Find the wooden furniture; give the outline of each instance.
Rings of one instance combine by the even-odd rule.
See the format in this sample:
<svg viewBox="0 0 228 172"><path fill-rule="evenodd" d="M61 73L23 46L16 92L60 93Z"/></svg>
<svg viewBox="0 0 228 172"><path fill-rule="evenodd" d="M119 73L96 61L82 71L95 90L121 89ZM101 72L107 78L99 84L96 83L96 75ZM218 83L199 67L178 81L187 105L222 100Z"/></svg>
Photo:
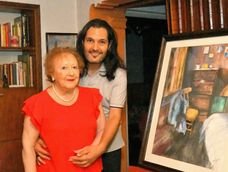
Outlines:
<svg viewBox="0 0 228 172"><path fill-rule="evenodd" d="M198 116L200 121L204 121L210 114L210 106L213 99L213 98L218 77L217 78L218 72L218 70L217 69L211 70L213 69L203 69L201 70L195 70L193 71L192 86L192 93L190 97L190 105L191 105L197 109L199 110L199 116Z"/></svg>
<svg viewBox="0 0 228 172"><path fill-rule="evenodd" d="M217 30L227 29L228 27L228 20L227 1L225 0L170 0L166 0L166 8L168 28L169 34L184 33L199 32L204 31Z"/></svg>
<svg viewBox="0 0 228 172"><path fill-rule="evenodd" d="M12 47L10 44L8 46L0 47L0 64L9 64L17 61L18 55L25 53L29 53L32 58L32 70L31 75L33 79L33 84L24 86L19 86L11 88L2 88L3 86L0 89L0 172L7 172L11 171L18 172L24 172L23 167L21 155L22 146L21 145L21 139L23 124L23 115L21 114L21 110L24 100L34 94L42 90L41 63L41 45L40 34L41 36L40 27L40 6L36 5L21 3L6 2L0 1L0 23L1 25L7 22L13 23L15 18L24 14L29 18L28 26L29 30L25 32L28 33L29 41L28 45Z"/></svg>

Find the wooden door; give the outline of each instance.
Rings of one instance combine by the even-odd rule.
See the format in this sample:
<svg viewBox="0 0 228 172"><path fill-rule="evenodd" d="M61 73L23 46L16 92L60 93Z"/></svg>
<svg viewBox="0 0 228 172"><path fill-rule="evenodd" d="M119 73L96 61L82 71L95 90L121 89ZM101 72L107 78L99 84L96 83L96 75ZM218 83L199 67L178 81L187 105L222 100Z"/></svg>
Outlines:
<svg viewBox="0 0 228 172"><path fill-rule="evenodd" d="M22 156L21 152L22 148L21 139L23 124L23 115L21 114L21 110L23 103L24 100L30 95L34 94L35 92L31 89L20 89L20 91L17 89L10 88L10 92L9 89L1 89L0 92L1 93L0 100L0 171L3 172L23 172Z"/></svg>

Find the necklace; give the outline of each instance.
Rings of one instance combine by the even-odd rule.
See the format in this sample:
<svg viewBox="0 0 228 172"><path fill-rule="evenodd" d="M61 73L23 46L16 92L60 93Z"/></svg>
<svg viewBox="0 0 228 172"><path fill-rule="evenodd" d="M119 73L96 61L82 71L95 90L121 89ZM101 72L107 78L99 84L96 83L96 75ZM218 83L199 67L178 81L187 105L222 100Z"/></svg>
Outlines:
<svg viewBox="0 0 228 172"><path fill-rule="evenodd" d="M74 89L74 91L73 96L69 99L65 99L57 93L56 89L55 88L54 83L52 86L54 94L56 95L56 97L65 102L69 102L73 100L75 98L76 94L76 89Z"/></svg>

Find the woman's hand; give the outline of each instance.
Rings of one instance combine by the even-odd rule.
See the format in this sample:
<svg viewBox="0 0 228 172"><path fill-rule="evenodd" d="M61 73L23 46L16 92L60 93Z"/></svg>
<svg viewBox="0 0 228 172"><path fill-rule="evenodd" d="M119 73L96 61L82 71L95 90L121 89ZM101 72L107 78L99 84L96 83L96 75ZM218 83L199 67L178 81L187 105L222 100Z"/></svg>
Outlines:
<svg viewBox="0 0 228 172"><path fill-rule="evenodd" d="M38 165L45 164L46 162L44 161L49 160L51 159L49 152L47 151L47 147L43 140L40 138L39 138L36 143L34 148L36 153L36 160Z"/></svg>

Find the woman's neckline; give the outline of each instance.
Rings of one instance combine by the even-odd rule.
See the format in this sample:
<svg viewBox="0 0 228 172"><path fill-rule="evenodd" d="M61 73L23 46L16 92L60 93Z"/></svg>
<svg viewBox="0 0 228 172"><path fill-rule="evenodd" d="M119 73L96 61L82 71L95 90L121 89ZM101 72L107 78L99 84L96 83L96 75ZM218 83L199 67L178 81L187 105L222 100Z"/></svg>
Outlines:
<svg viewBox="0 0 228 172"><path fill-rule="evenodd" d="M58 99L56 99L56 95L55 95L54 91L51 91L52 87L51 86L47 88L46 91L51 100L55 103L61 106L72 106L77 103L79 95L80 95L80 86L77 86L76 88L77 90L76 89L76 94L73 100L71 101L73 102L66 102L62 101L62 102Z"/></svg>

